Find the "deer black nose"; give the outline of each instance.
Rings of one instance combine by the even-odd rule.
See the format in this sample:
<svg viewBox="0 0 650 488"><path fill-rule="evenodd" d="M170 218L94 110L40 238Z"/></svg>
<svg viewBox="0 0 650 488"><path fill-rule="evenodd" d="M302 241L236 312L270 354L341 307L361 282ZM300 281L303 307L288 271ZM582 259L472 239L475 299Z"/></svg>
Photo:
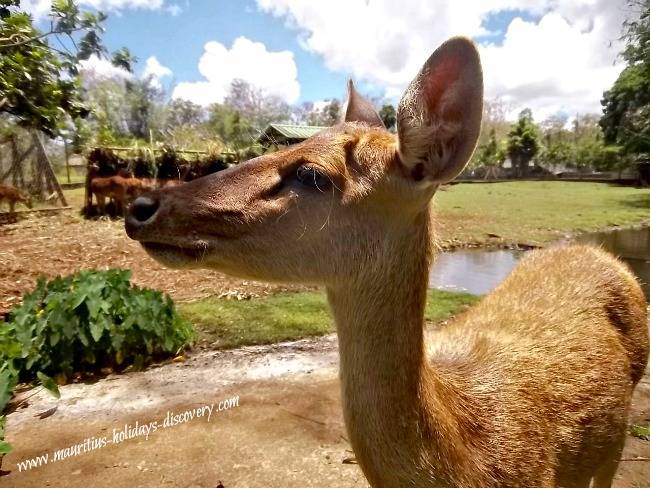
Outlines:
<svg viewBox="0 0 650 488"><path fill-rule="evenodd" d="M129 214L127 217L128 224L136 226L143 224L154 216L159 207L159 201L149 196L140 196L132 203L129 209Z"/></svg>

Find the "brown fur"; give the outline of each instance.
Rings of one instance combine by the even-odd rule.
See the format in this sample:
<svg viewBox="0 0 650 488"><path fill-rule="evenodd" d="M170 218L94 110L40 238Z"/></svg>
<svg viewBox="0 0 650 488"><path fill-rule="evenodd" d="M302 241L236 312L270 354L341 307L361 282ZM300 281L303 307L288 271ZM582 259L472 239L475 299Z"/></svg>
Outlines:
<svg viewBox="0 0 650 488"><path fill-rule="evenodd" d="M360 466L373 487L589 487L610 487L622 450L631 395L645 367L648 354L647 306L639 285L625 265L601 250L580 245L531 252L505 281L474 308L434 334L429 344L423 339L424 310L429 269L433 254L430 200L439 184L456 176L472 153L480 122L482 86L478 56L469 41L455 38L441 47L429 59L400 104L398 138L377 127L375 116L363 121L367 107L348 107L346 120L303 143L184 185L158 190L134 201L126 220L126 231L156 259L173 267L206 267L249 278L325 285L339 335L340 371L345 422ZM297 175L315 167L331 184L306 185ZM362 103L356 93L348 103Z"/></svg>
<svg viewBox="0 0 650 488"><path fill-rule="evenodd" d="M32 207L32 202L29 196L24 194L17 189L13 186L9 185L0 185L0 203L7 201L9 208L9 213L14 213L16 203L22 203L26 206L31 209Z"/></svg>
<svg viewBox="0 0 650 488"><path fill-rule="evenodd" d="M117 208L125 210L129 203L142 194L153 189L154 185L150 180L134 178L127 178L120 176L113 176L109 177L95 177L90 181L91 199L94 194L101 215L105 213L106 198L110 199L114 201Z"/></svg>

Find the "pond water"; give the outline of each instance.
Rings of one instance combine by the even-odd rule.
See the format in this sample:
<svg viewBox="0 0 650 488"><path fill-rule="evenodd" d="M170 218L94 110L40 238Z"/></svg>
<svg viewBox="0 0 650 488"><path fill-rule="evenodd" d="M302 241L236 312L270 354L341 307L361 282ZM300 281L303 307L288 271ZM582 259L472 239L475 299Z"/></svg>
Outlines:
<svg viewBox="0 0 650 488"><path fill-rule="evenodd" d="M525 251L513 250L498 250L465 249L441 253L431 269L429 287L454 291L463 291L474 294L484 294L490 291L506 277L525 253ZM635 229L621 229L612 231L588 233L574 238L573 242L591 243L599 245L626 261L641 280L646 296L650 299L650 227Z"/></svg>

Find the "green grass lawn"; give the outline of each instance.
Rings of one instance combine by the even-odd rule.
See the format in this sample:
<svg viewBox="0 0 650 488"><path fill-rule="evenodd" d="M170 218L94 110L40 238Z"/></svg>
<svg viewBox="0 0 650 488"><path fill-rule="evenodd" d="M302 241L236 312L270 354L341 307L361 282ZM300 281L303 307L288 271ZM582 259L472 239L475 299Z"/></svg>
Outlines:
<svg viewBox="0 0 650 488"><path fill-rule="evenodd" d="M68 205L72 207L76 212L82 209L85 203L84 199L85 197L85 187L79 188L64 190L64 195L66 198Z"/></svg>
<svg viewBox="0 0 650 488"><path fill-rule="evenodd" d="M67 203L76 213L84 207L85 188L81 188L69 189L64 189L63 192ZM34 205L34 208L51 208L61 206L58 198L52 201L46 201L42 202L38 201L33 201ZM23 211L26 207L21 204L16 208Z"/></svg>
<svg viewBox="0 0 650 488"><path fill-rule="evenodd" d="M64 167L55 174L60 184L74 183L78 183L85 182L86 177L85 174L81 174L71 168L70 173L70 181L68 181L68 177Z"/></svg>
<svg viewBox="0 0 650 488"><path fill-rule="evenodd" d="M197 344L213 348L230 348L245 345L264 344L332 333L334 329L324 292L301 292L299 293L284 293L242 301L210 298L190 303L178 304L179 313L193 324L197 332ZM426 321L437 322L444 320L457 313L469 305L478 301L478 297L469 294L430 290L425 315Z"/></svg>
<svg viewBox="0 0 650 488"><path fill-rule="evenodd" d="M612 226L627 226L650 221L650 190L599 183L565 182L550 181L546 182L514 182L459 184L449 186L434 197L434 208L437 216L439 236L443 244L486 243L492 241L545 243L560 238L565 234L600 229ZM489 233L497 235L501 238L489 238Z"/></svg>

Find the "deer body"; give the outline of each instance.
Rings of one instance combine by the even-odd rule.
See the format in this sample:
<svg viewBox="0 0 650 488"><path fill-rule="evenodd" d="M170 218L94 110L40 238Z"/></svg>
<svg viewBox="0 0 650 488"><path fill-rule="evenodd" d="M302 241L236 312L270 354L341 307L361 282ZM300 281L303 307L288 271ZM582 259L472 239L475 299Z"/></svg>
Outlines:
<svg viewBox="0 0 650 488"><path fill-rule="evenodd" d="M350 86L344 121L300 144L180 186L157 190L134 200L125 220L127 233L156 259L172 267L206 267L247 278L319 284L325 286L339 335L341 386L345 421L358 462L372 487L543 487L610 487L622 450L631 395L644 370L648 354L648 328L644 295L630 271L614 257L592 247L576 246L532 252L500 286L475 307L432 335L431 342L424 341L424 309L434 233L429 203L439 185L458 175L472 154L481 124L482 78L477 49L466 39L452 39L433 53L400 101L397 138L386 131L372 105Z"/></svg>
<svg viewBox="0 0 650 488"><path fill-rule="evenodd" d="M32 205L31 198L21 193L18 189L13 186L9 185L0 185L0 204L4 201L8 201L9 209L10 213L14 213L16 203L22 203L26 206L31 209Z"/></svg>
<svg viewBox="0 0 650 488"><path fill-rule="evenodd" d="M340 340L341 374L345 419L355 453L372 486L535 487L587 487L594 475L609 487L623 446L631 392L643 373L647 356L646 302L638 284L627 269L606 253L591 247L575 246L532 253L499 288L468 312L432 335L428 344L423 339L424 296L428 274L421 269L405 269L396 261L381 279L375 275L349 289L328 290ZM533 288L529 286L540 269L549 269L544 287ZM571 289L576 284L566 279L568 273L582 284L580 290ZM412 252L422 246L409 246ZM421 254L423 265L428 256Z"/></svg>

